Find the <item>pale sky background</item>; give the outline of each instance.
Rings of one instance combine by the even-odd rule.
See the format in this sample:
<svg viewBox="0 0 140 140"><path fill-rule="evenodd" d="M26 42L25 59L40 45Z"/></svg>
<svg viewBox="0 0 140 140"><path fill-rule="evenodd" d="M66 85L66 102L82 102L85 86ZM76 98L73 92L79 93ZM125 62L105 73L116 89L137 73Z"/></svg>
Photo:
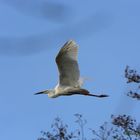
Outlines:
<svg viewBox="0 0 140 140"><path fill-rule="evenodd" d="M115 1L111 0L88 0L84 1L78 0L64 1L66 0L17 0L0 0L0 92L0 139L3 140L28 140L26 139L35 140L40 136L40 131L43 130L49 129L52 122L55 117L59 116L67 123L72 125L70 127L76 126L73 123L75 119L73 115L76 113L82 114L88 121L87 127L97 128L105 121L109 121L111 114L122 114L126 113L131 115L140 121L140 112L139 108L140 102L128 97L124 94L128 91L129 87L134 88L135 85L128 86L124 77L124 70L127 64L140 72L140 1L138 0L119 0ZM57 68L55 62L55 57L61 47L69 39L74 39L80 47L78 56L81 73L81 76L89 78L85 83L84 87L91 91L91 93L105 93L110 95L110 97L105 99L100 99L89 97L80 96L62 97L54 99L49 99L46 95L34 96L33 94L41 90L52 88L57 84L58 76Z"/></svg>

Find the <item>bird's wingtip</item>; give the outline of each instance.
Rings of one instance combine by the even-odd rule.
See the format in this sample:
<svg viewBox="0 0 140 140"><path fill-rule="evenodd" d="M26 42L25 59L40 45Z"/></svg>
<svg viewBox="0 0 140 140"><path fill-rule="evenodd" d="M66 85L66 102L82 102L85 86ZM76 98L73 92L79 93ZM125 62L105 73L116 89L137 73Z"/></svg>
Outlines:
<svg viewBox="0 0 140 140"><path fill-rule="evenodd" d="M74 39L70 39L65 43L67 44L71 44L76 45L76 41L72 40Z"/></svg>

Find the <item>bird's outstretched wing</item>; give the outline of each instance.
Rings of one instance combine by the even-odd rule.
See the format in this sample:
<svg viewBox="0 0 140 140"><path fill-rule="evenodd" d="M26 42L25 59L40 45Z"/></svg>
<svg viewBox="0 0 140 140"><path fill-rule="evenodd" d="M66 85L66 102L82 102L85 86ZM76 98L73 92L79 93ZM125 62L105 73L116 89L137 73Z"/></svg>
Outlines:
<svg viewBox="0 0 140 140"><path fill-rule="evenodd" d="M60 50L56 58L56 62L58 67L59 73L59 83L60 85L73 86L79 86L79 79L80 73L77 60L78 47L74 41L73 40L69 40L71 41L66 42L62 48Z"/></svg>

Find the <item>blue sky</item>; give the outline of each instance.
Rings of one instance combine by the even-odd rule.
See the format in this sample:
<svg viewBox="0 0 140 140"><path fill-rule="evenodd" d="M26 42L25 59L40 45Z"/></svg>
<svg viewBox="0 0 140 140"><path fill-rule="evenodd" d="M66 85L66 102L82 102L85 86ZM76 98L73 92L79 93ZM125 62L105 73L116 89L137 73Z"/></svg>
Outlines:
<svg viewBox="0 0 140 140"><path fill-rule="evenodd" d="M54 118L59 116L66 122L73 125L74 118L73 114L80 113L88 120L88 127L96 128L105 121L109 120L111 114L116 114L125 113L133 116L140 121L139 102L125 96L125 94L131 86L133 89L135 85L130 86L125 83L124 72L126 65L128 65L140 71L140 67L139 63L140 57L140 42L139 38L140 34L140 0L120 0L116 1L108 0L89 0L85 1L75 0L68 1L60 0L58 1L54 0L45 2L45 0L31 0L25 1L21 0L17 1L4 0L0 0L0 67L0 91L1 89L0 98L0 133L1 131L0 139L6 140L9 139L21 140L30 139L37 139L40 135L40 131L49 128ZM84 87L91 91L91 93L105 93L110 95L110 97L105 99L100 99L81 96L62 97L55 99L50 99L46 96L34 96L33 94L41 90L52 88L57 84L58 76L57 68L54 59L59 50L68 39L74 39L80 47L78 58L82 77L86 77L90 79L84 83Z"/></svg>

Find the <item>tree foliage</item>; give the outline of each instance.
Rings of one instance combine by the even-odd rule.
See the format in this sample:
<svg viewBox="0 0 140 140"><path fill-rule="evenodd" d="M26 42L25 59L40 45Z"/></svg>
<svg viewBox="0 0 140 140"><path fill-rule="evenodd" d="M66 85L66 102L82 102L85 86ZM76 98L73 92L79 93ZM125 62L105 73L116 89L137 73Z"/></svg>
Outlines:
<svg viewBox="0 0 140 140"><path fill-rule="evenodd" d="M127 96L131 97L132 98L136 98L134 99L140 100L140 92L139 94L140 87L140 83L139 85L140 81L140 74L138 74L138 72L136 70L132 69L128 66L126 66L125 71L125 77L127 80L127 82L128 84L132 83L136 83L137 84L137 88L134 90L132 90L128 91Z"/></svg>
<svg viewBox="0 0 140 140"><path fill-rule="evenodd" d="M83 117L81 114L77 114L75 115L76 119L75 123L77 123L79 127L77 130L70 131L67 124L64 124L64 123L61 119L57 117L51 127L51 131L43 131L41 132L42 136L36 140L140 140L140 124L134 119L130 116L124 115L119 115L117 116L111 115L111 122L104 122L99 128L99 130L95 130L91 128L85 131L84 126L85 126L87 122ZM91 131L91 138L86 138L86 133L87 131Z"/></svg>

